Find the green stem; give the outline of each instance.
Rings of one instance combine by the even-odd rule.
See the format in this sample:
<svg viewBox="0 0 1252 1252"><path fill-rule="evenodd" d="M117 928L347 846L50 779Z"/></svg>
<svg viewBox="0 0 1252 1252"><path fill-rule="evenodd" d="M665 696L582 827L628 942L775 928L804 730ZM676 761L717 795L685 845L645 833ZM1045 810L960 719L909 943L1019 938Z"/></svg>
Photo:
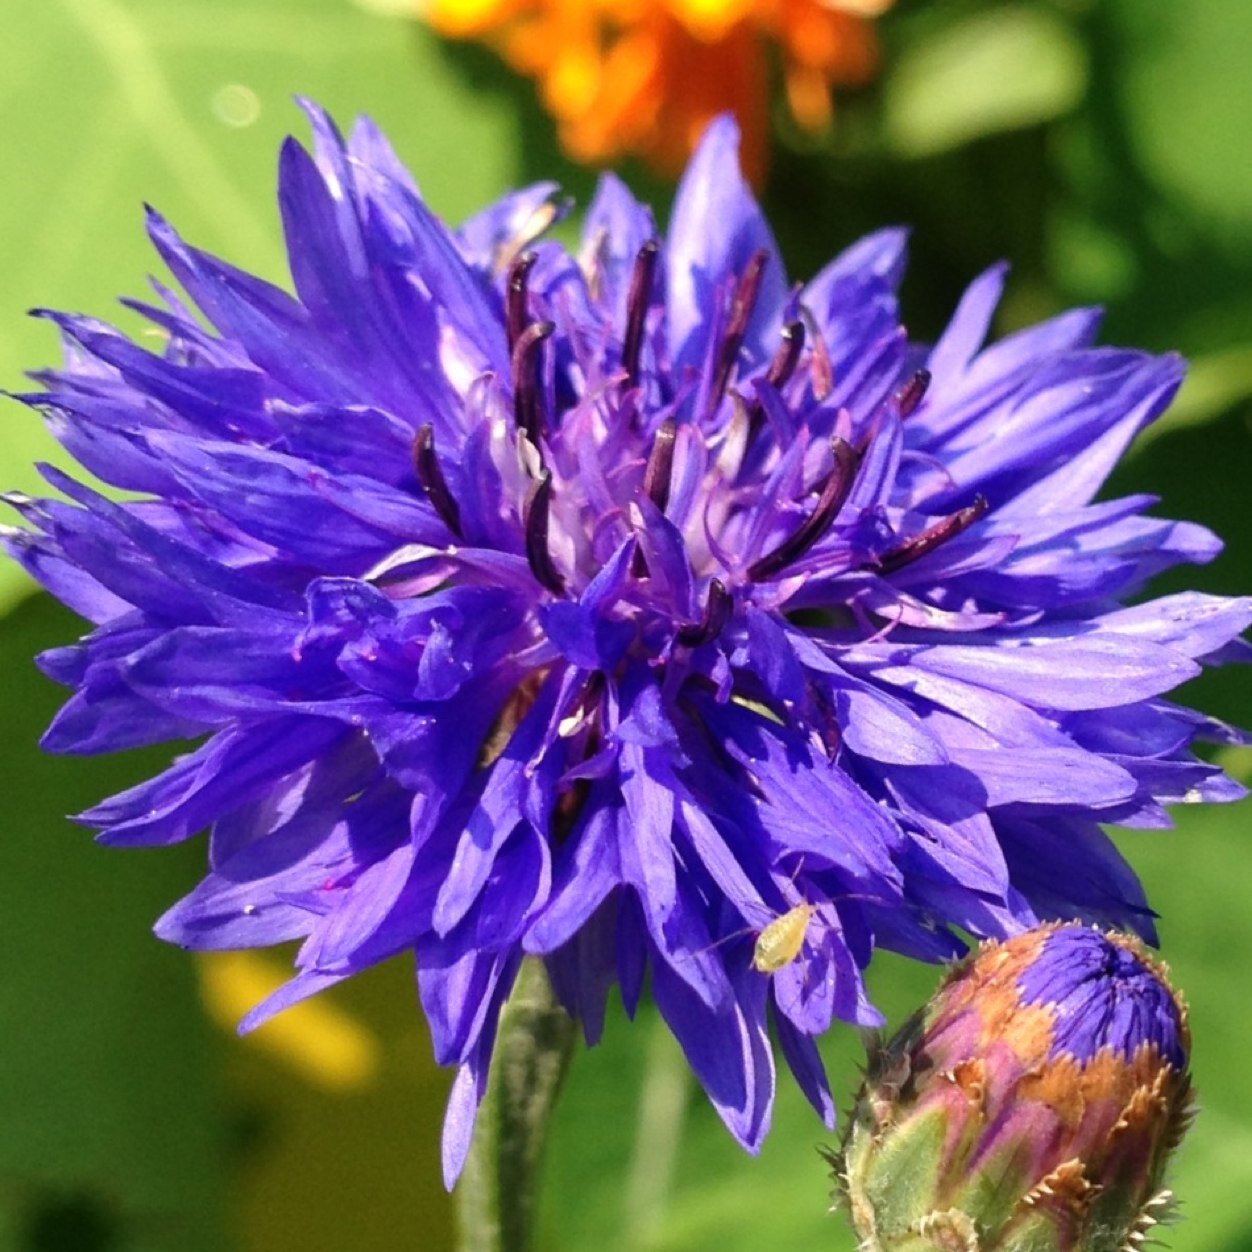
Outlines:
<svg viewBox="0 0 1252 1252"><path fill-rule="evenodd" d="M662 1017L656 1012L652 1022L643 1082L639 1100L639 1113L632 1157L625 1179L621 1247L627 1252L638 1252L652 1245L663 1218L673 1181L692 1084L691 1070Z"/></svg>
<svg viewBox="0 0 1252 1252"><path fill-rule="evenodd" d="M456 1194L460 1224L460 1252L526 1252L531 1248L538 1176L548 1119L560 1088L573 1047L576 1026L556 1000L541 962L529 958L521 968L512 993L502 1011L486 1094L478 1114L472 1145Z"/></svg>

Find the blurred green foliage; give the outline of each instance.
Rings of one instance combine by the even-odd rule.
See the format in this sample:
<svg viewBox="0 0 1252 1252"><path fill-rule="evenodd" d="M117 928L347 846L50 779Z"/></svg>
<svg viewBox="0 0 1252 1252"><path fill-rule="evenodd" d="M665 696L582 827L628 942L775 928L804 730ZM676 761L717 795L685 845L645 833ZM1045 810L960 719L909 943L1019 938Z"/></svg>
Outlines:
<svg viewBox="0 0 1252 1252"><path fill-rule="evenodd" d="M1252 7L1243 0L901 0L883 23L886 71L879 85L843 103L833 136L782 135L765 198L794 273L807 274L858 233L893 220L915 227L905 306L917 335L935 334L967 279L1001 255L1016 265L1002 330L1082 300L1107 305L1107 339L1186 352L1195 367L1178 405L1119 472L1116 489L1158 491L1168 513L1212 524L1230 545L1213 567L1176 576L1172 584L1247 591L1251 566L1252 168L1244 150L1252 100ZM98 849L63 817L143 774L156 758L70 762L42 758L33 745L59 697L29 666L31 653L74 636L72 619L0 570L7 729L0 767L9 830L0 845L1 915L0 1248L23 1252L324 1252L450 1248L450 1210L438 1184L437 1133L447 1079L433 1068L407 970L398 964L356 981L328 1001L374 1040L382 1062L353 1087L328 1091L255 1041L237 1041L206 1018L192 960L153 941L148 923L195 879L200 848L125 855ZM480 49L441 46L418 25L365 0L0 0L0 163L7 188L0 200L0 387L21 389L21 370L54 360L53 334L20 312L44 304L128 321L112 297L138 293L153 262L142 234L140 200L151 200L195 242L271 277L283 276L272 174L279 138L302 126L289 97L309 93L343 119L367 110L386 128L436 208L454 221L519 179L559 176L585 203L594 176L561 159L533 94ZM605 1044L577 1060L557 1116L542 1207L543 1249L852 1248L837 1219L828 1216L820 1128L790 1083L781 1083L774 1131L760 1159L748 1159L728 1140L647 1007L633 1025L612 1014ZM1163 916L1164 950L1192 1002L1202 1114L1175 1176L1188 1219L1168 1240L1178 1252L1234 1252L1252 1245L1252 1087L1246 1077L1252 864L1244 854L1245 809L1184 810L1176 832L1122 840ZM3 486L35 489L34 460L57 455L32 415L4 399ZM934 973L885 957L874 968L871 987L893 1021L925 997ZM1198 683L1191 698L1214 713L1252 725L1252 675L1227 671ZM858 1043L848 1030L825 1043L836 1090L851 1095ZM670 192L630 167L633 185L663 204Z"/></svg>

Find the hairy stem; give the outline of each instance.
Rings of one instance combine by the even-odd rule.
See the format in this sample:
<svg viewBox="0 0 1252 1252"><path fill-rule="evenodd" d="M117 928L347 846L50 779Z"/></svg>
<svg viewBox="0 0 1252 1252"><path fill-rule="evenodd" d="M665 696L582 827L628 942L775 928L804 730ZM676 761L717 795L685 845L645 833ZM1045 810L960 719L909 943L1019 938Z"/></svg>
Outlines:
<svg viewBox="0 0 1252 1252"><path fill-rule="evenodd" d="M539 1171L549 1116L557 1098L574 1042L575 1025L556 1000L541 962L529 959L523 964L513 991L502 1012L486 1095L478 1114L472 1146L456 1193L460 1223L460 1252L528 1252L532 1245Z"/></svg>

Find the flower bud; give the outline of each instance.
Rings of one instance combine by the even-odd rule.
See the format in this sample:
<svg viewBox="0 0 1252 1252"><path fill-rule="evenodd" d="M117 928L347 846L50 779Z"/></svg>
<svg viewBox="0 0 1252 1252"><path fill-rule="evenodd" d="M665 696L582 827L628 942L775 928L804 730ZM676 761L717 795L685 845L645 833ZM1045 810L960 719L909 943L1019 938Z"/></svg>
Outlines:
<svg viewBox="0 0 1252 1252"><path fill-rule="evenodd" d="M1118 1252L1136 1248L1169 1210L1172 1196L1161 1186L1167 1160L1189 1121L1189 1035L1185 1005L1166 980L1166 971L1135 939L1075 924L1047 925L999 943L989 942L952 970L928 1005L885 1046L874 1051L836 1169L862 1252Z"/></svg>

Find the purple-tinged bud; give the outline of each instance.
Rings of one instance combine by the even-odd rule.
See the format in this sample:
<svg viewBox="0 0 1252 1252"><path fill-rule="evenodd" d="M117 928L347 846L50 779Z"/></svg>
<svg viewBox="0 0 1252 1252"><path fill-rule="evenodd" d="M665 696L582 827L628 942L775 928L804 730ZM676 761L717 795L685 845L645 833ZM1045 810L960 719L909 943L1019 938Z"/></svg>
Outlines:
<svg viewBox="0 0 1252 1252"><path fill-rule="evenodd" d="M1161 1186L1168 1158L1187 1127L1190 1107L1189 1035L1185 1005L1167 981L1165 969L1135 939L1074 924L1043 926L1001 943L989 942L952 970L928 1005L887 1044L876 1048L841 1152L835 1159L838 1180L863 1252L1132 1252L1170 1209L1171 1195Z"/></svg>

